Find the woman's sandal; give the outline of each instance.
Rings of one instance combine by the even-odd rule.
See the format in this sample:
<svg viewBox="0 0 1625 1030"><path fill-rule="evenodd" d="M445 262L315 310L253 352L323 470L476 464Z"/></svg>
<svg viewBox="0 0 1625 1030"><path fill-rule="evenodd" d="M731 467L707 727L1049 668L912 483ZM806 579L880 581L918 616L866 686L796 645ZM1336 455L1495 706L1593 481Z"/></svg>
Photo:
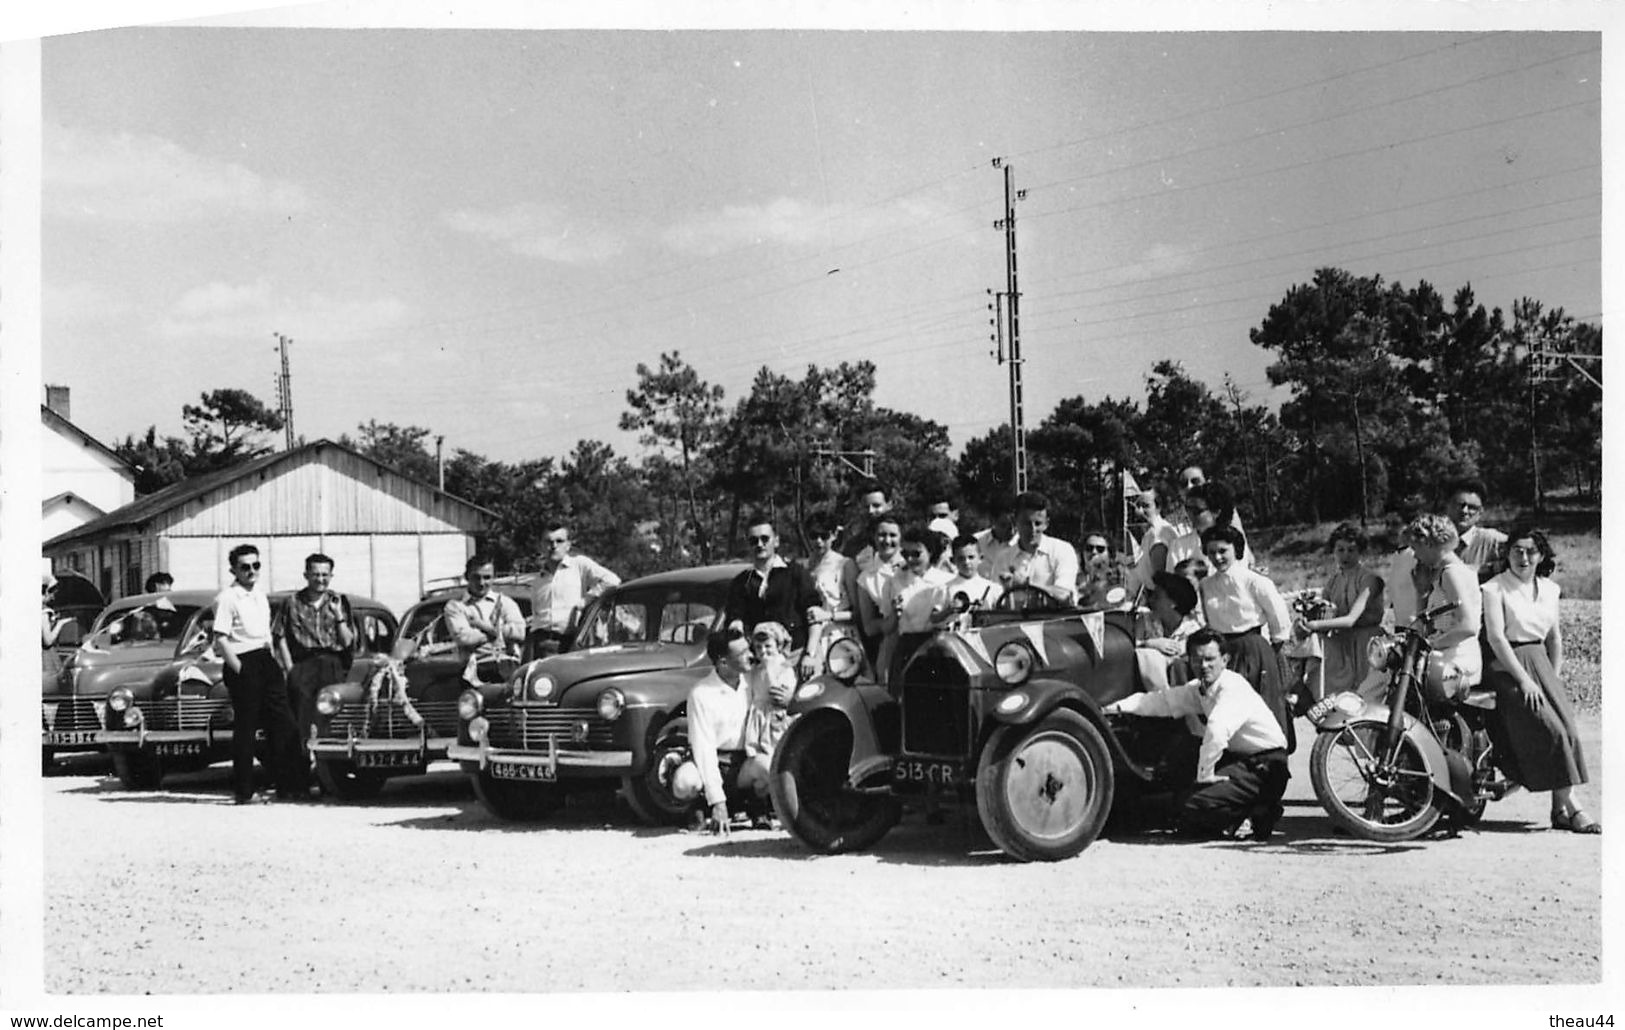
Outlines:
<svg viewBox="0 0 1625 1030"><path fill-rule="evenodd" d="M1551 812L1551 824L1553 829L1564 830L1575 833L1600 835L1602 831L1601 824L1592 819L1583 809L1577 808L1569 812L1555 811Z"/></svg>

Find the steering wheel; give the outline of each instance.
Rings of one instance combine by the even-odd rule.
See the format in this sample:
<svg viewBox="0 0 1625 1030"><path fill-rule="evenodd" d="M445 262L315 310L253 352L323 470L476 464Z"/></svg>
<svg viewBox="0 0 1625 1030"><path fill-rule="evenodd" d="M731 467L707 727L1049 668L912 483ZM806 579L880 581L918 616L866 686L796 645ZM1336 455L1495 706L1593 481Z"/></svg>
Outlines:
<svg viewBox="0 0 1625 1030"><path fill-rule="evenodd" d="M1059 610L1067 606L1042 586L1027 584L1011 585L997 598L992 607L994 611L1023 613Z"/></svg>

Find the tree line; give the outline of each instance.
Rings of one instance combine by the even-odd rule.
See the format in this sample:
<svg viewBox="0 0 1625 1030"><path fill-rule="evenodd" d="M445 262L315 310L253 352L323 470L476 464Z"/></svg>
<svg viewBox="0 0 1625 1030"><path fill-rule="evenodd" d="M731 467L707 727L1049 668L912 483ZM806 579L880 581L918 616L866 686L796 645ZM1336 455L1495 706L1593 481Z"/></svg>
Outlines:
<svg viewBox="0 0 1625 1030"><path fill-rule="evenodd" d="M1449 303L1425 280L1410 288L1326 267L1272 305L1249 339L1275 356L1266 375L1290 394L1276 412L1250 400L1229 378L1215 385L1192 378L1178 361L1160 360L1145 378L1143 398L1064 399L1027 435L1029 483L1051 496L1052 532L1074 540L1089 528L1112 529L1122 513L1121 472L1159 483L1193 460L1234 488L1251 526L1376 517L1405 497L1430 501L1441 483L1464 476L1482 478L1497 501L1539 505L1554 490L1596 498L1601 478L1601 364L1601 329L1524 297L1507 317L1476 302L1470 284L1457 289ZM497 513L498 525L485 543L503 565L518 569L532 563L550 521L569 523L578 547L628 575L728 559L740 553L747 515L766 510L793 541L814 510L853 516L853 498L876 480L908 511L951 497L961 501L962 523L980 525L992 498L1011 489L1009 424L972 439L954 461L945 425L874 403L874 363L809 364L799 378L763 368L734 405L674 350L637 369L620 421L644 450L633 460L600 441L583 439L566 455L503 463L459 448L444 463L446 490ZM114 448L137 468L141 494L266 453L281 419L246 391L223 388L183 408L187 437L129 436ZM428 428L370 421L339 441L414 478L434 484L439 472Z"/></svg>

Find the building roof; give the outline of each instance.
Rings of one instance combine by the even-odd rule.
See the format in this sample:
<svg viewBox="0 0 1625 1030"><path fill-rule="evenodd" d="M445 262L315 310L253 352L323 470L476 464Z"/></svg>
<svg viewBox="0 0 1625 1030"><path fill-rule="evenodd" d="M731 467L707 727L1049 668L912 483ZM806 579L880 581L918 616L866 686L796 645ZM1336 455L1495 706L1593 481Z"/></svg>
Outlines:
<svg viewBox="0 0 1625 1030"><path fill-rule="evenodd" d="M353 449L324 438L290 450L267 454L207 475L189 478L136 500L47 541L44 546L48 548L122 529L138 529L150 520L233 482L300 458L326 447L351 455L392 476L421 485L453 503L470 511L492 519L498 518L495 513L402 473L396 469L378 462Z"/></svg>
<svg viewBox="0 0 1625 1030"><path fill-rule="evenodd" d="M40 407L43 422L47 425L77 436L82 444L116 463L119 471L133 481L136 473L132 465L110 448L43 403Z"/></svg>

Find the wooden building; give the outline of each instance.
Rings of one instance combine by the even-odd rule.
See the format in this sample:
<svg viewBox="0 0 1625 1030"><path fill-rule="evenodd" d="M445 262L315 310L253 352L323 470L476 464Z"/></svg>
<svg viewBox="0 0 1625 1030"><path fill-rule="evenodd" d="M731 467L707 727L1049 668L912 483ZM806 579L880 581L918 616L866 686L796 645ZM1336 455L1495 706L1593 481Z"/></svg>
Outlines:
<svg viewBox="0 0 1625 1030"><path fill-rule="evenodd" d="M418 599L427 581L459 575L478 535L489 527L493 513L402 474L351 449L324 439L284 452L267 455L214 474L187 480L142 498L47 541L43 551L55 568L79 571L101 586L109 600L141 591L146 576L158 570L170 572L177 588L216 588L230 581L226 555L240 542L258 546L262 560L261 581L271 590L301 587L304 556L319 551L335 559L334 589L370 595L401 611Z"/></svg>

